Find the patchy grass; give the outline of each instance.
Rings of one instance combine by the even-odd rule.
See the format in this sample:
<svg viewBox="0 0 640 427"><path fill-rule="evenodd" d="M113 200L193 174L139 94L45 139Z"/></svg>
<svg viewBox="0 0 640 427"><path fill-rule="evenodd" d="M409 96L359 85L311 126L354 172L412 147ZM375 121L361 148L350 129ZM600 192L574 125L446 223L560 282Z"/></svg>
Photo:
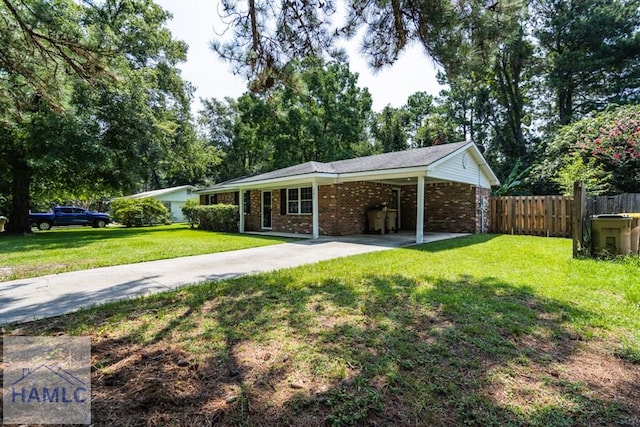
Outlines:
<svg viewBox="0 0 640 427"><path fill-rule="evenodd" d="M634 263L571 259L570 240L506 236L472 236L460 239L350 257L272 273L201 285L11 328L6 334L54 334L91 335L93 344L92 414L95 426L226 425L275 425L504 426L640 425L640 371L637 356L640 346L640 314L637 300L640 268Z"/></svg>
<svg viewBox="0 0 640 427"><path fill-rule="evenodd" d="M99 229L84 227L63 227L44 232L36 231L30 236L13 236L0 234L0 281L99 267L235 250L275 244L292 240L273 237L210 232L189 228L189 224L176 224L168 226L140 227L138 228L110 227Z"/></svg>

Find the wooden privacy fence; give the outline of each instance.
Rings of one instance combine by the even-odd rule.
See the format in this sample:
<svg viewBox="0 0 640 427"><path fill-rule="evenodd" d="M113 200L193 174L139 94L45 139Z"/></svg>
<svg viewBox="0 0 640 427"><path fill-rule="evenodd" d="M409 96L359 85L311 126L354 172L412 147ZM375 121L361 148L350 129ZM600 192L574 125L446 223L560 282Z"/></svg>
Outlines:
<svg viewBox="0 0 640 427"><path fill-rule="evenodd" d="M589 215L616 213L635 213L640 212L640 193L627 193L613 196L594 196L587 199L587 211Z"/></svg>
<svg viewBox="0 0 640 427"><path fill-rule="evenodd" d="M503 197L490 197L490 232L495 233L542 236L551 237L571 237L572 229L573 198L564 196L507 196Z"/></svg>

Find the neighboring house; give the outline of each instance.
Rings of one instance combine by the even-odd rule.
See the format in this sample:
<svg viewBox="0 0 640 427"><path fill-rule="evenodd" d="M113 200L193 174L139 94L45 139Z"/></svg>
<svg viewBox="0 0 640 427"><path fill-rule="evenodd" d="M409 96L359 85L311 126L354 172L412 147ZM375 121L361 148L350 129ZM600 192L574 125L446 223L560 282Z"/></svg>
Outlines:
<svg viewBox="0 0 640 427"><path fill-rule="evenodd" d="M162 202L165 207L170 211L170 219L175 222L181 222L185 221L181 208L182 208L188 199L197 198L197 194L194 194L196 187L188 185L181 186L150 191L139 193L133 195L125 196L125 198L134 199L139 199L147 197L151 197Z"/></svg>
<svg viewBox="0 0 640 427"><path fill-rule="evenodd" d="M369 230L367 211L384 204L397 210L397 229L415 231L417 243L422 243L425 231L481 233L488 229L488 200L491 186L498 185L499 181L474 143L462 142L325 163L309 162L254 176L238 178L199 191L201 204L231 203L241 207L239 231L270 231L311 234L315 239L321 235L348 235L365 233Z"/></svg>

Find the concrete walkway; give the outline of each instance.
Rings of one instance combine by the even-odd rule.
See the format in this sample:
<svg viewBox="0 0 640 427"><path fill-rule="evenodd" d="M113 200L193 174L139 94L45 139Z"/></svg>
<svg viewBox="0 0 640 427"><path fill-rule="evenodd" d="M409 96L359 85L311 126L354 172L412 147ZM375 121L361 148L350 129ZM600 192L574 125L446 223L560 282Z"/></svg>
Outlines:
<svg viewBox="0 0 640 427"><path fill-rule="evenodd" d="M52 317L108 302L171 290L187 285L236 277L303 265L340 257L401 247L415 244L415 236L407 234L391 234L383 236L369 235L325 238L226 252L92 269L5 282L0 282L0 324L20 323L42 318ZM427 233L424 243L462 236L454 233Z"/></svg>

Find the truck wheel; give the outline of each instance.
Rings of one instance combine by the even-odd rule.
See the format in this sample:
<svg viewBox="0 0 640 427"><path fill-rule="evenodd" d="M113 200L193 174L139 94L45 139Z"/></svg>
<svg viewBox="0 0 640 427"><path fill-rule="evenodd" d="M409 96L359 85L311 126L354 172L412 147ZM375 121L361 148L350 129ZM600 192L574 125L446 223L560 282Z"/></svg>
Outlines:
<svg viewBox="0 0 640 427"><path fill-rule="evenodd" d="M38 229L43 230L43 231L50 230L51 226L51 225L49 222L45 221L38 223Z"/></svg>
<svg viewBox="0 0 640 427"><path fill-rule="evenodd" d="M106 221L104 220L98 220L94 222L94 228L104 228L106 225Z"/></svg>

